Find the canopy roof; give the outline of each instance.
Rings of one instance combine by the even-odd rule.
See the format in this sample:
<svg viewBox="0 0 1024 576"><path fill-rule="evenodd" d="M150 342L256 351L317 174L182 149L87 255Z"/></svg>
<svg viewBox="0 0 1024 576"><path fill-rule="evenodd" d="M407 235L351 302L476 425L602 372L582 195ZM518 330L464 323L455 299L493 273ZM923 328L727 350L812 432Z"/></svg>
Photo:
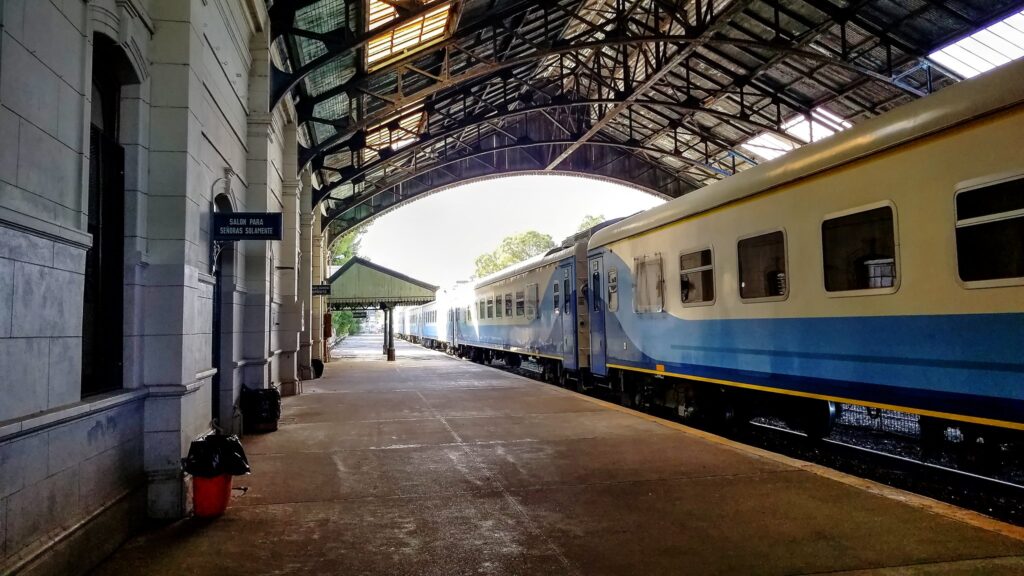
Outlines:
<svg viewBox="0 0 1024 576"><path fill-rule="evenodd" d="M328 303L331 308L357 308L376 307L382 304L393 306L400 305L418 305L433 301L438 287L407 276L359 257L352 257L327 280L331 287Z"/></svg>
<svg viewBox="0 0 1024 576"><path fill-rule="evenodd" d="M1014 57L1013 22L968 46L953 43L1023 10L1018 0L276 0L270 6L273 40L273 103L291 97L301 123L300 168L310 164L332 236L437 188L480 176L519 171L565 171L623 180L667 198L680 196L956 82L983 65Z"/></svg>

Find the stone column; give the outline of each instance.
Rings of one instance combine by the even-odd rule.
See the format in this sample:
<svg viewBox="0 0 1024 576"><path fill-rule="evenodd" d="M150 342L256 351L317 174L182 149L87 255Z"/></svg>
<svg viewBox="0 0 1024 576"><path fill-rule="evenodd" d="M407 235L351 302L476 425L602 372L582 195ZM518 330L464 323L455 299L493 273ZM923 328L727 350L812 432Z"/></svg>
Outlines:
<svg viewBox="0 0 1024 576"><path fill-rule="evenodd" d="M209 350L209 307L212 283L209 274L209 259L201 233L200 220L210 216L210 184L197 160L202 140L201 123L197 116L203 97L197 69L202 62L192 62L192 49L202 54L202 36L193 26L192 5L174 0L161 0L153 5L155 32L150 54L152 77L150 118L149 192L146 210L148 265L142 273L142 348L145 361L141 369L144 384L149 390L145 408L144 457L148 486L148 513L153 518L179 518L187 512L187 490L179 463L192 439L208 430L211 417L211 384Z"/></svg>
<svg viewBox="0 0 1024 576"><path fill-rule="evenodd" d="M299 257L297 291L302 317L301 331L299 335L299 349L297 355L298 372L300 379L307 380L312 379L311 359L312 359L311 343L313 321L312 310L312 277L313 255L312 244L314 219L313 214L313 190L311 184L311 177L308 170L304 170L300 176L301 182L301 202L299 210Z"/></svg>
<svg viewBox="0 0 1024 576"><path fill-rule="evenodd" d="M279 261L280 247L276 241L246 241L237 243L244 261L244 284L246 292L243 316L242 365L243 384L250 388L267 388L274 383L277 334L274 329L278 321L279 301L275 303L276 277L275 267ZM282 208L279 198L279 175L272 163L277 153L273 141L282 135L273 113L267 113L269 106L269 40L264 32L255 35L249 45L253 63L249 81L249 114L247 124L247 175L246 210L256 212L280 212Z"/></svg>
<svg viewBox="0 0 1024 576"><path fill-rule="evenodd" d="M281 245L281 257L277 267L279 272L281 305L280 323L276 327L280 344L280 378L282 395L290 396L301 392L301 384L297 361L303 322L303 304L298 291L300 235L301 189L302 184L297 175L297 128L295 124L284 126L284 140L282 186L284 233Z"/></svg>
<svg viewBox="0 0 1024 576"><path fill-rule="evenodd" d="M325 262L323 241L324 237L321 231L322 216L319 210L315 210L313 215L312 232L312 282L317 284L324 283ZM324 297L317 296L312 298L312 326L311 351L313 359L318 359L326 363L330 360L323 352L324 343L323 334L323 316L325 312Z"/></svg>

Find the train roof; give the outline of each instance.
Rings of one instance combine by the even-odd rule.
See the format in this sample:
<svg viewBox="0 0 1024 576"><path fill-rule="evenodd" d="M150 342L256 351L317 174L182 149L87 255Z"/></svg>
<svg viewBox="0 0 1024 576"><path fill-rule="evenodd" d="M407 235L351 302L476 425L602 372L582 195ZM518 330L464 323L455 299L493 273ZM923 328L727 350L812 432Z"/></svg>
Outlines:
<svg viewBox="0 0 1024 576"><path fill-rule="evenodd" d="M596 232L589 241L589 248L594 249L766 191L946 129L969 120L991 114L1024 102L1024 59L1007 64L974 78L949 87L919 100L892 110L825 139L805 145L778 158L709 185Z"/></svg>
<svg viewBox="0 0 1024 576"><path fill-rule="evenodd" d="M574 247L562 248L532 258L489 275L482 278L473 286L479 288L532 270L554 262L557 262L574 254Z"/></svg>

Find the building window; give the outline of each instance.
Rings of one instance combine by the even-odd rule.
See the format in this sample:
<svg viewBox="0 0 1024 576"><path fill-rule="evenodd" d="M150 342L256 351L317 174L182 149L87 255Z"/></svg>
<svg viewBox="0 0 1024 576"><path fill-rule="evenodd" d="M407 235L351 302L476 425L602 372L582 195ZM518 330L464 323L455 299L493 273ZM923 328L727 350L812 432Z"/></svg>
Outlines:
<svg viewBox="0 0 1024 576"><path fill-rule="evenodd" d="M486 310L487 318L490 319L494 317L494 307L493 298L487 298L486 303Z"/></svg>
<svg viewBox="0 0 1024 576"><path fill-rule="evenodd" d="M956 236L958 272L960 279L966 282L1020 278L1024 277L1024 177L959 192L956 196Z"/></svg>
<svg viewBox="0 0 1024 576"><path fill-rule="evenodd" d="M538 289L538 284L528 284L526 287L525 314L527 318L531 320L537 318L537 305L539 300Z"/></svg>
<svg viewBox="0 0 1024 576"><path fill-rule="evenodd" d="M664 311L664 283L662 265L662 259L659 253L652 256L643 256L634 259L635 278L634 297L634 311L638 313L659 312Z"/></svg>
<svg viewBox="0 0 1024 576"><path fill-rule="evenodd" d="M513 296L510 292L505 295L505 316L511 318L513 315Z"/></svg>
<svg viewBox="0 0 1024 576"><path fill-rule="evenodd" d="M743 239L738 242L738 263L740 296L744 299L756 299L785 297L787 293L786 254L784 233L780 231L773 232Z"/></svg>
<svg viewBox="0 0 1024 576"><path fill-rule="evenodd" d="M617 311L618 307L617 273L617 269L613 267L610 267L607 273L608 278L607 285L607 307L609 311L613 312Z"/></svg>
<svg viewBox="0 0 1024 576"><path fill-rule="evenodd" d="M884 206L824 220L822 224L822 240L825 289L829 292L890 288L895 287L896 280L894 212L892 206Z"/></svg>
<svg viewBox="0 0 1024 576"><path fill-rule="evenodd" d="M553 282L553 309L555 313L558 313L560 309L560 285L558 281Z"/></svg>
<svg viewBox="0 0 1024 576"><path fill-rule="evenodd" d="M680 268L680 280L681 300L683 304L697 305L714 303L715 297L714 276L713 265L713 255L710 248L692 252L681 254L679 258Z"/></svg>
<svg viewBox="0 0 1024 576"><path fill-rule="evenodd" d="M525 315L525 308L524 291L516 291L515 295L516 305L516 309L515 314L518 318Z"/></svg>

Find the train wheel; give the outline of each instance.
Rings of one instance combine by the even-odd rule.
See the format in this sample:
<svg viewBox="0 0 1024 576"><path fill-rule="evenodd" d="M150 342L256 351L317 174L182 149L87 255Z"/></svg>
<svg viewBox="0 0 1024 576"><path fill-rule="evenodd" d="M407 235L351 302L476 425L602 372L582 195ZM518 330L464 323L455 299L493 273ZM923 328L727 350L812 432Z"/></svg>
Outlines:
<svg viewBox="0 0 1024 576"><path fill-rule="evenodd" d="M919 420L920 438L920 442L923 455L928 456L938 455L941 452L946 441L946 433L949 426L947 422L937 418L925 416L921 416Z"/></svg>
<svg viewBox="0 0 1024 576"><path fill-rule="evenodd" d="M837 403L830 401L814 401L808 406L804 415L802 428L809 438L816 440L822 439L830 434L834 425L838 418L838 412Z"/></svg>
<svg viewBox="0 0 1024 576"><path fill-rule="evenodd" d="M578 372L574 381L574 388L576 392L583 394L587 393L589 388L586 384L583 379L583 374Z"/></svg>
<svg viewBox="0 0 1024 576"><path fill-rule="evenodd" d="M960 464L963 468L984 474L988 474L998 469L1001 462L1001 440L999 432L988 427L970 424L966 424L959 427L963 437L962 448L960 455Z"/></svg>

